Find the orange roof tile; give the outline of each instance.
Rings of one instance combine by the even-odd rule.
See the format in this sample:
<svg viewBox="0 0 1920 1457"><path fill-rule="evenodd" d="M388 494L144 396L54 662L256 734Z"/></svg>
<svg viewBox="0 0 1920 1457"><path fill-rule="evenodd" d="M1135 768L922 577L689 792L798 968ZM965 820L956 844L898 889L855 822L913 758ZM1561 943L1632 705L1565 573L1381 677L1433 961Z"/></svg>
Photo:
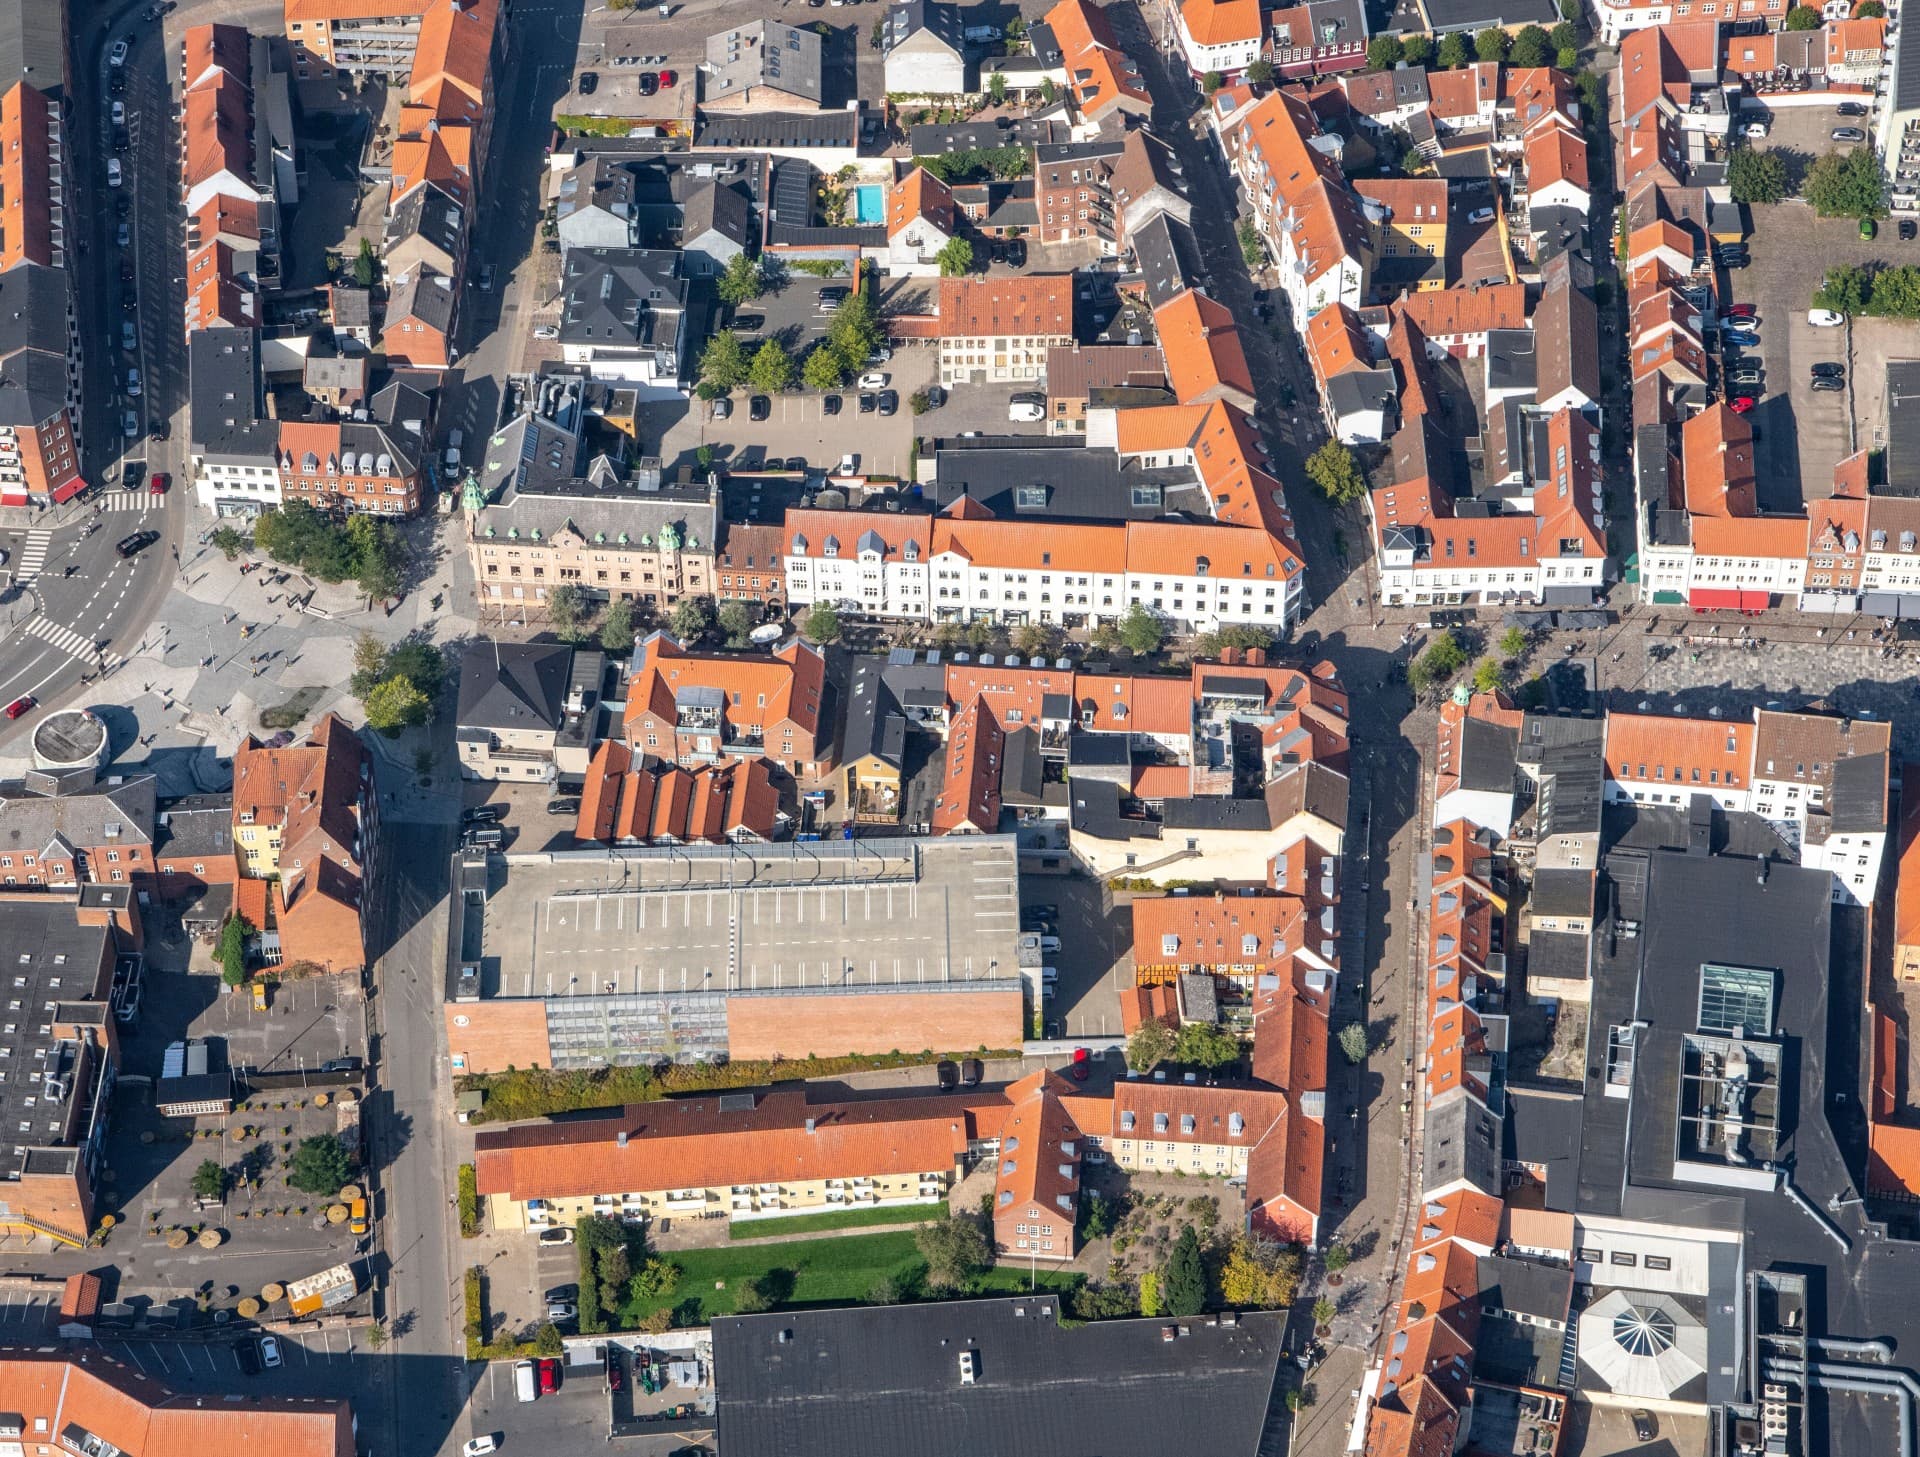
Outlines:
<svg viewBox="0 0 1920 1457"><path fill-rule="evenodd" d="M1306 333L1308 354L1318 379L1322 384L1351 370L1369 368L1373 365L1370 338L1355 312L1345 304L1337 303L1323 309L1309 320Z"/></svg>
<svg viewBox="0 0 1920 1457"><path fill-rule="evenodd" d="M1696 719L1616 711L1608 715L1606 726L1607 773L1618 781L1650 781L1657 771L1665 783L1695 783L1710 793L1714 786L1749 787L1755 729L1751 721Z"/></svg>
<svg viewBox="0 0 1920 1457"><path fill-rule="evenodd" d="M1214 578L1281 583L1291 581L1304 565L1293 543L1256 528L1161 521L1133 522L1125 526L1127 571L1185 576L1201 575L1200 563L1205 562L1205 574Z"/></svg>
<svg viewBox="0 0 1920 1457"><path fill-rule="evenodd" d="M1698 412L1682 425L1682 460L1687 510L1695 516L1753 516L1757 509L1757 486L1752 445L1752 428L1746 419L1721 402Z"/></svg>
<svg viewBox="0 0 1920 1457"><path fill-rule="evenodd" d="M1000 786L1005 756L1005 731L995 713L978 696L962 708L949 725L945 747L946 763L930 816L931 831L938 835L958 832L991 833L997 830L1001 806Z"/></svg>
<svg viewBox="0 0 1920 1457"><path fill-rule="evenodd" d="M499 0L432 0L422 15L409 82L408 100L430 104L438 120L476 121L489 99L490 66L499 18Z"/></svg>
<svg viewBox="0 0 1920 1457"><path fill-rule="evenodd" d="M1177 399L1183 404L1223 389L1236 392L1251 402L1254 392L1250 371L1234 318L1227 308L1198 291L1189 289L1160 307L1154 314L1156 331L1166 362L1167 374Z"/></svg>
<svg viewBox="0 0 1920 1457"><path fill-rule="evenodd" d="M1306 932L1304 904L1294 895L1227 896L1223 893L1136 898L1132 907L1133 948L1136 972L1199 967L1249 969L1262 968L1287 957L1300 948Z"/></svg>
<svg viewBox="0 0 1920 1457"><path fill-rule="evenodd" d="M937 308L941 338L987 337L1037 337L1068 341L1073 335L1073 278L1070 274L978 278L941 278Z"/></svg>
<svg viewBox="0 0 1920 1457"><path fill-rule="evenodd" d="M648 713L672 719L675 694L684 687L715 687L727 696L726 719L732 728L767 728L788 720L807 734L819 732L824 662L817 651L795 638L769 654L691 653L666 633L655 633L640 646L629 687L625 721L631 723Z"/></svg>
<svg viewBox="0 0 1920 1457"><path fill-rule="evenodd" d="M1493 329L1515 329L1527 326L1526 286L1518 284L1498 284L1417 292L1406 295L1393 305L1396 315L1406 318L1429 338L1439 341L1482 335Z"/></svg>
<svg viewBox="0 0 1920 1457"><path fill-rule="evenodd" d="M1798 516L1758 516L1747 518L1700 517L1693 520L1692 527L1693 549L1700 554L1749 558L1800 559L1807 555L1808 520Z"/></svg>
<svg viewBox="0 0 1920 1457"><path fill-rule="evenodd" d="M923 218L949 236L954 232L955 206L953 193L946 183L923 167L916 166L908 174L893 185L888 194L887 234L892 238L913 222Z"/></svg>
<svg viewBox="0 0 1920 1457"><path fill-rule="evenodd" d="M1262 34L1262 12L1260 0L1184 0L1179 9L1180 24L1196 45L1216 46L1260 39Z"/></svg>
<svg viewBox="0 0 1920 1457"><path fill-rule="evenodd" d="M1184 450L1190 447L1202 421L1206 419L1210 409L1207 404L1132 407L1114 412L1117 452L1123 456Z"/></svg>
<svg viewBox="0 0 1920 1457"><path fill-rule="evenodd" d="M1127 569L1129 528L1118 525L1071 524L1053 521L966 520L943 517L934 522L932 556L956 553L978 566L1037 569L1050 567L1061 570L1118 575Z"/></svg>
<svg viewBox="0 0 1920 1457"><path fill-rule="evenodd" d="M1852 63L1858 64L1861 57L1884 51L1887 20L1882 17L1863 17L1829 21L1825 28L1826 40L1826 63L1830 69Z"/></svg>
<svg viewBox="0 0 1920 1457"><path fill-rule="evenodd" d="M1063 1215L1070 1232L1080 1183L1080 1134L1060 1101L1069 1091L1067 1084L1055 1074L1043 1070L1009 1086L1005 1093L1011 1107L1000 1127L993 1207L997 1222L1003 1209L1014 1218L1035 1210L1051 1215ZM1070 1234L1066 1249L1073 1249Z"/></svg>
<svg viewBox="0 0 1920 1457"><path fill-rule="evenodd" d="M1536 193L1553 184L1567 182L1585 193L1590 188L1586 142L1579 135L1564 127L1551 126L1539 129L1529 140L1525 151L1527 184L1530 193Z"/></svg>

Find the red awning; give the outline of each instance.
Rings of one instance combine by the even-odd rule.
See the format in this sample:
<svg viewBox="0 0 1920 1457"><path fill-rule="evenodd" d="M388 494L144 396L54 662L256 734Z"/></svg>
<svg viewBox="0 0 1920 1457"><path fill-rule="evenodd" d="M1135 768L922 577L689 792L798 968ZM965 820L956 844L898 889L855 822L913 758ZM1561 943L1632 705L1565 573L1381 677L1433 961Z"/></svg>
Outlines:
<svg viewBox="0 0 1920 1457"><path fill-rule="evenodd" d="M24 506L29 504L29 497L24 487L10 484L0 488L0 507Z"/></svg>
<svg viewBox="0 0 1920 1457"><path fill-rule="evenodd" d="M76 476L67 482L55 488L53 492L53 499L56 504L66 502L86 489L87 484L83 477Z"/></svg>
<svg viewBox="0 0 1920 1457"><path fill-rule="evenodd" d="M1720 609L1737 610L1744 606L1743 597L1749 595L1734 589L1691 589L1688 604L1696 610Z"/></svg>
<svg viewBox="0 0 1920 1457"><path fill-rule="evenodd" d="M1759 611L1768 609L1771 604L1771 594L1763 591L1741 591L1738 595L1740 609L1747 611Z"/></svg>

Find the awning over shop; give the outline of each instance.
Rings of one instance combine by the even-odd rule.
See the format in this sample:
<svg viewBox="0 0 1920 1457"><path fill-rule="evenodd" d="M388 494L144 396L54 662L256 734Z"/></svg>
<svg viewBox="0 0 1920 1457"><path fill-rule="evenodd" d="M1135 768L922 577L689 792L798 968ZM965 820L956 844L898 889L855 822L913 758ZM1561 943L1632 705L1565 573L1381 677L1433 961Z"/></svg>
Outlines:
<svg viewBox="0 0 1920 1457"><path fill-rule="evenodd" d="M1684 605L1686 601L1684 594L1674 590L1664 589L1655 591L1651 600L1654 605Z"/></svg>
<svg viewBox="0 0 1920 1457"><path fill-rule="evenodd" d="M1594 588L1587 586L1547 586L1542 590L1541 599L1542 603L1549 606L1582 607L1589 606L1594 602Z"/></svg>
<svg viewBox="0 0 1920 1457"><path fill-rule="evenodd" d="M53 499L56 504L65 502L72 499L87 488L87 481L80 476L76 476L69 481L62 485L55 488L53 492Z"/></svg>
<svg viewBox="0 0 1920 1457"><path fill-rule="evenodd" d="M1797 606L1801 612L1835 615L1840 614L1851 614L1856 611L1858 599L1853 593L1813 592L1801 593Z"/></svg>
<svg viewBox="0 0 1920 1457"><path fill-rule="evenodd" d="M1688 604L1696 610L1739 610L1743 593L1733 589L1694 589L1689 593Z"/></svg>
<svg viewBox="0 0 1920 1457"><path fill-rule="evenodd" d="M1861 597L1860 610L1871 616L1900 619L1920 619L1920 594L1868 593Z"/></svg>
<svg viewBox="0 0 1920 1457"><path fill-rule="evenodd" d="M1753 611L1765 610L1771 606L1772 594L1767 592L1741 591L1739 595L1739 605L1742 610Z"/></svg>

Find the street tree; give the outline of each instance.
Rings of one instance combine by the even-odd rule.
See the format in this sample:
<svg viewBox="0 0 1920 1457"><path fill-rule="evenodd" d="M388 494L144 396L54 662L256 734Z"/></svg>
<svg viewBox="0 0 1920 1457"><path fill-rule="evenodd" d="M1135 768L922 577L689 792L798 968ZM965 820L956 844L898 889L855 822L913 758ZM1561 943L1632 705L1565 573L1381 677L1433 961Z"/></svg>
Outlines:
<svg viewBox="0 0 1920 1457"><path fill-rule="evenodd" d="M722 330L712 335L702 350L699 366L702 381L722 393L738 388L747 376L747 358L739 337L730 330Z"/></svg>
<svg viewBox="0 0 1920 1457"><path fill-rule="evenodd" d="M238 987L247 980L245 948L249 925L242 916L233 913L223 922L216 950L216 958L221 965L223 983L230 987Z"/></svg>
<svg viewBox="0 0 1920 1457"><path fill-rule="evenodd" d="M1338 441L1328 440L1311 455L1305 464L1305 472L1331 503L1338 505L1348 504L1362 498L1366 491L1366 483L1352 451Z"/></svg>
<svg viewBox="0 0 1920 1457"><path fill-rule="evenodd" d="M1474 38L1474 53L1479 61L1496 64L1505 61L1512 40L1505 31L1497 27L1489 26L1476 34Z"/></svg>
<svg viewBox="0 0 1920 1457"><path fill-rule="evenodd" d="M785 347L778 339L766 339L754 354L748 368L747 383L756 391L767 394L780 393L792 383L795 371L793 360Z"/></svg>
<svg viewBox="0 0 1920 1457"><path fill-rule="evenodd" d="M1396 36L1382 34L1374 36L1369 42L1367 49L1367 60L1370 68L1378 71L1391 70L1401 63L1404 58L1403 42Z"/></svg>
<svg viewBox="0 0 1920 1457"><path fill-rule="evenodd" d="M824 393L839 389L845 382L848 368L838 351L824 341L809 352L802 368L802 381L809 390Z"/></svg>
<svg viewBox="0 0 1920 1457"><path fill-rule="evenodd" d="M1443 37L1439 44L1437 54L1437 64L1442 69L1457 69L1467 64L1469 53L1467 40L1460 32L1452 32Z"/></svg>
<svg viewBox="0 0 1920 1457"><path fill-rule="evenodd" d="M228 1175L226 1169L215 1160L208 1159L201 1162L195 1170L191 1184L193 1194L196 1198L211 1201L223 1200L228 1186Z"/></svg>
<svg viewBox="0 0 1920 1457"><path fill-rule="evenodd" d="M745 604L735 601L722 604L717 611L718 627L725 634L728 648L741 648L747 645L748 636L754 626L752 617Z"/></svg>
<svg viewBox="0 0 1920 1457"><path fill-rule="evenodd" d="M1162 1022L1150 1019L1142 1022L1129 1039L1126 1048L1126 1060L1130 1069L1144 1075L1171 1056L1175 1045L1175 1033Z"/></svg>
<svg viewBox="0 0 1920 1457"><path fill-rule="evenodd" d="M731 258L716 285L716 291L723 302L733 307L759 298L765 290L764 270L758 259L750 258L743 252Z"/></svg>
<svg viewBox="0 0 1920 1457"><path fill-rule="evenodd" d="M1813 295L1812 306L1851 316L1866 312L1871 289L1871 278L1864 268L1854 265L1836 265L1828 269L1821 285Z"/></svg>
<svg viewBox="0 0 1920 1457"><path fill-rule="evenodd" d="M1244 78L1248 83L1256 85L1267 85L1273 81L1275 72L1272 63L1264 58L1260 58L1249 64L1244 73Z"/></svg>
<svg viewBox="0 0 1920 1457"><path fill-rule="evenodd" d="M430 715L431 704L408 679L396 676L384 679L367 694L363 701L368 726L384 734L393 735L405 728L424 723Z"/></svg>
<svg viewBox="0 0 1920 1457"><path fill-rule="evenodd" d="M556 636L569 643L577 642L584 636L587 608L578 588L570 584L561 584L550 589L547 595L546 606L549 622Z"/></svg>
<svg viewBox="0 0 1920 1457"><path fill-rule="evenodd" d="M616 598L610 602L602 622L599 635L602 648L610 653L623 654L631 651L635 640L633 605L628 598Z"/></svg>
<svg viewBox="0 0 1920 1457"><path fill-rule="evenodd" d="M1130 605L1118 624L1121 641L1129 650L1138 655L1150 655L1159 651L1165 639L1165 628L1159 618L1142 603L1135 602Z"/></svg>
<svg viewBox="0 0 1920 1457"><path fill-rule="evenodd" d="M841 636L842 627L837 609L829 603L814 603L804 621L802 630L805 637L811 642L823 645L837 640Z"/></svg>
<svg viewBox="0 0 1920 1457"><path fill-rule="evenodd" d="M683 597L675 606L669 616L669 625L674 637L684 644L691 646L698 643L713 629L715 622L714 606L710 598L696 596Z"/></svg>
<svg viewBox="0 0 1920 1457"><path fill-rule="evenodd" d="M1546 65L1553 50L1548 32L1538 25L1527 25L1514 35L1507 59L1515 67L1533 68Z"/></svg>

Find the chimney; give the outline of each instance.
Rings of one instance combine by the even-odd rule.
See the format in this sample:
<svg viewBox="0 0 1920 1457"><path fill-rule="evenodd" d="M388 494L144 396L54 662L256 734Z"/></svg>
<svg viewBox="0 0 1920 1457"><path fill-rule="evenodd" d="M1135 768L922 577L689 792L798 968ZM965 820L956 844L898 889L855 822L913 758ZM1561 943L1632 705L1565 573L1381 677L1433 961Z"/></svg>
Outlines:
<svg viewBox="0 0 1920 1457"><path fill-rule="evenodd" d="M625 1148L628 1144L629 1135L627 1130L622 1129L617 1132L616 1139L616 1146L620 1148Z"/></svg>
<svg viewBox="0 0 1920 1457"><path fill-rule="evenodd" d="M812 1117L807 1117L805 1124L806 1132L810 1134L814 1133L816 1120Z"/></svg>

